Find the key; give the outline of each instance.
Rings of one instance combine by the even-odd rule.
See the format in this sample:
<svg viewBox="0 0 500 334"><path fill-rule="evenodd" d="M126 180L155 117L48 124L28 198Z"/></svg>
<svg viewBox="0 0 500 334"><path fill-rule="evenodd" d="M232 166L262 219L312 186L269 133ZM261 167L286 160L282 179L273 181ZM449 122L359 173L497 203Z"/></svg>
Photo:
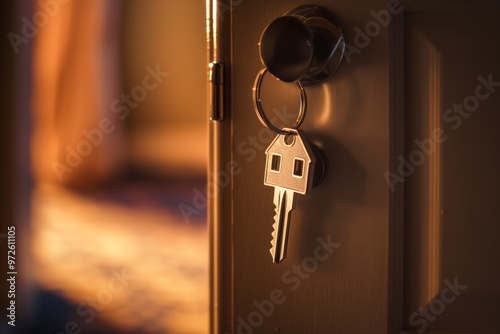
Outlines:
<svg viewBox="0 0 500 334"><path fill-rule="evenodd" d="M316 163L316 159L310 146L304 139L299 130L284 128L290 133L285 135L280 134L275 138L266 151L266 167L265 171L264 184L275 188L274 195L275 212L270 253L274 263L280 263L286 256L288 235L292 210L294 210L296 201L296 194L307 194L312 187L313 179L314 167Z"/></svg>

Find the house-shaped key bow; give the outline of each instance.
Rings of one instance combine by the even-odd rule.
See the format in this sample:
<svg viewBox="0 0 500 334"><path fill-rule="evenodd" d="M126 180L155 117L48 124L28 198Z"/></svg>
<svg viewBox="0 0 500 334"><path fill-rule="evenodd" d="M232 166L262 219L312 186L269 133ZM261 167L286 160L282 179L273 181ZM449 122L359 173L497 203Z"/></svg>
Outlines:
<svg viewBox="0 0 500 334"><path fill-rule="evenodd" d="M266 150L266 165L264 183L265 185L286 188L301 194L305 194L312 188L314 167L316 160L308 142L303 140L302 135L299 130L291 129L282 129L291 133L286 135L279 134Z"/></svg>

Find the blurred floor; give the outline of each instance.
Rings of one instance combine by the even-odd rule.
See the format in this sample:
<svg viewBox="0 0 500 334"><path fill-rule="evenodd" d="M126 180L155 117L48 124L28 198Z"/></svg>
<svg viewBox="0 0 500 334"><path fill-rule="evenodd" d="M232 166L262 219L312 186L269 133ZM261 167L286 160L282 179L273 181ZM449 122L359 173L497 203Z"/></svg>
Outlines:
<svg viewBox="0 0 500 334"><path fill-rule="evenodd" d="M149 183L134 182L103 192L83 193L48 184L37 187L33 194L32 247L35 280L42 289L65 299L70 304L60 316L76 323L82 332L129 333L208 333L208 241L205 216L191 216L189 225L185 222L178 208L179 203L193 204L194 188L203 189L204 183L157 185ZM39 300L39 312L43 312L47 300ZM55 334L65 328L49 328Z"/></svg>

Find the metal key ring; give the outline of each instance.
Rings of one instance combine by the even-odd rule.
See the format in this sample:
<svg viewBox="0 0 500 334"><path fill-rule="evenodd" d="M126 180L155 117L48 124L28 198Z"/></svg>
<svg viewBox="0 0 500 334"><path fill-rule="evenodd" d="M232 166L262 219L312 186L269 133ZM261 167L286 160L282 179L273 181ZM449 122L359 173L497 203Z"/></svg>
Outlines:
<svg viewBox="0 0 500 334"><path fill-rule="evenodd" d="M253 92L253 100L254 108L258 117L262 124L270 129L275 132L279 134L285 135L291 132L278 128L270 122L264 112L261 104L260 93L261 85L264 77L267 72L267 68L263 68L259 73L256 78L254 83ZM297 119L295 123L291 128L298 129L301 125L305 117L307 104L307 99L305 91L300 81L296 81L296 84L299 91L300 97L300 104L299 113Z"/></svg>

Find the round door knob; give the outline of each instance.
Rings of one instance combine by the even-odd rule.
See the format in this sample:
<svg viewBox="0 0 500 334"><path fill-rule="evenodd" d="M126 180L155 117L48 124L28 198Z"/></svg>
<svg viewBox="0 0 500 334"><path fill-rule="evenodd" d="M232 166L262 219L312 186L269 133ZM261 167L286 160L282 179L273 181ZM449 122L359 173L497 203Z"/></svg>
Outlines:
<svg viewBox="0 0 500 334"><path fill-rule="evenodd" d="M269 24L261 35L259 46L261 61L270 73L280 80L287 82L292 82L300 80L303 85L311 85L328 79L337 69L341 62L345 46L342 32L332 15L325 10L317 6L306 5L296 8L286 13Z"/></svg>
<svg viewBox="0 0 500 334"><path fill-rule="evenodd" d="M307 73L311 64L313 57L313 34L297 18L290 16L284 16L275 20L266 27L261 37L260 44L260 55L263 63L271 74L283 81L288 82L292 82L300 79Z"/></svg>

